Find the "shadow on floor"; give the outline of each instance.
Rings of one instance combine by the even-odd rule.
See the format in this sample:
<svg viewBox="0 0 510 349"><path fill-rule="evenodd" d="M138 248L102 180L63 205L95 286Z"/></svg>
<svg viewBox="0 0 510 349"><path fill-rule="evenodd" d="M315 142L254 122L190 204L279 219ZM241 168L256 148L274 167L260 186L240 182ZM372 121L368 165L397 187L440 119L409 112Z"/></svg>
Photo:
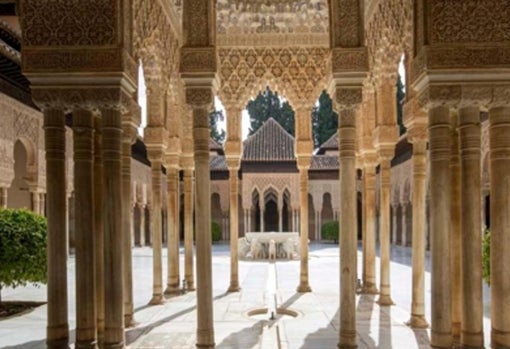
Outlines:
<svg viewBox="0 0 510 349"><path fill-rule="evenodd" d="M242 330L232 333L228 336L220 343L216 345L215 349L231 349L236 348L251 349L257 347L259 343L263 329L264 323L267 321L261 320L248 327L242 329Z"/></svg>
<svg viewBox="0 0 510 349"><path fill-rule="evenodd" d="M126 344L129 345L133 343L143 335L146 335L154 329L162 325L180 317L189 313L195 310L197 306L191 306L169 316L151 323L147 324L146 326L142 326L129 329L126 329L125 335L126 337ZM214 301L221 299L225 297L230 293L225 293L220 294L214 297L213 300ZM135 312L139 311L148 307L149 306L143 306L138 308Z"/></svg>

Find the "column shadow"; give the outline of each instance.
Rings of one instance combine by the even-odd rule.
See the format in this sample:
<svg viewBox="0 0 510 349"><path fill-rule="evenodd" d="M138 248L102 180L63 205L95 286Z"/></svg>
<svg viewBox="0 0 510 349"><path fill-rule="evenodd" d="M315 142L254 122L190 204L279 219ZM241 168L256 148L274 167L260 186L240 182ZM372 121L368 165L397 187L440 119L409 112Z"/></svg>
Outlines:
<svg viewBox="0 0 510 349"><path fill-rule="evenodd" d="M257 347L260 341L264 325L266 321L264 320L259 320L258 322L254 323L249 327L244 328L241 330L230 334L225 338L221 342L214 347L220 349L225 349L238 348L249 349Z"/></svg>

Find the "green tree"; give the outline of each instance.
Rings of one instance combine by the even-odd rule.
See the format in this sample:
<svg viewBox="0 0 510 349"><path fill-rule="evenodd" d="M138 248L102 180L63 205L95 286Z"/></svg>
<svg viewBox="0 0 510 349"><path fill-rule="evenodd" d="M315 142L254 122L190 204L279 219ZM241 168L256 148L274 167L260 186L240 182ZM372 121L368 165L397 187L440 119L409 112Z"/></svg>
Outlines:
<svg viewBox="0 0 510 349"><path fill-rule="evenodd" d="M219 241L221 240L222 230L220 224L214 221L211 222L211 227L212 241L215 242Z"/></svg>
<svg viewBox="0 0 510 349"><path fill-rule="evenodd" d="M483 239L482 244L482 274L483 278L488 285L490 285L490 252L491 238L491 234L489 229L486 229Z"/></svg>
<svg viewBox="0 0 510 349"><path fill-rule="evenodd" d="M219 129L218 124L219 121L224 121L224 115L222 110L218 110L214 109L209 115L209 117L210 137L217 142L222 144L224 142L225 138L225 130L221 129Z"/></svg>
<svg viewBox="0 0 510 349"><path fill-rule="evenodd" d="M267 86L264 91L258 94L255 99L249 101L246 108L250 117L250 124L249 135L251 135L257 131L270 117L276 120L289 134L294 135L294 112L288 101L282 101L277 93L272 92Z"/></svg>
<svg viewBox="0 0 510 349"><path fill-rule="evenodd" d="M400 73L398 76L397 83L397 93L396 97L397 109L397 121L399 128L399 134L401 135L405 133L406 129L403 123L403 105L405 98L405 91L401 75L400 77Z"/></svg>
<svg viewBox="0 0 510 349"><path fill-rule="evenodd" d="M3 287L12 287L23 286L29 283L46 283L46 253L47 239L46 234L47 228L46 219L30 211L22 209L17 210L9 209L0 209L0 292Z"/></svg>
<svg viewBox="0 0 510 349"><path fill-rule="evenodd" d="M339 221L333 220L334 221L329 221L323 224L321 228L321 236L323 240L333 240L335 244L336 243L338 242L339 236Z"/></svg>
<svg viewBox="0 0 510 349"><path fill-rule="evenodd" d="M326 141L337 131L338 125L338 115L333 110L332 101L326 91L323 91L319 97L318 104L312 109L312 124L314 147L317 148Z"/></svg>

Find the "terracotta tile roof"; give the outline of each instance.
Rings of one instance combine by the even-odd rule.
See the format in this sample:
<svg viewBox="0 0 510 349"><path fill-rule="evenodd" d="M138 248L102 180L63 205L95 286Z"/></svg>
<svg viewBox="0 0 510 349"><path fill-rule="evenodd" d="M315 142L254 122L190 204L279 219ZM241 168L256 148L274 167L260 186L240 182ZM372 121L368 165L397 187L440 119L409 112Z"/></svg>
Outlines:
<svg viewBox="0 0 510 349"><path fill-rule="evenodd" d="M294 147L294 138L276 121L272 118L269 118L262 126L262 127L244 141L243 161L291 161L295 160Z"/></svg>
<svg viewBox="0 0 510 349"><path fill-rule="evenodd" d="M217 155L212 155L214 156L210 156L209 166L211 171L228 171L226 160L227 159L223 156Z"/></svg>
<svg viewBox="0 0 510 349"><path fill-rule="evenodd" d="M211 138L209 138L209 149L212 151L216 151L218 150L223 151L223 149L222 145L221 145Z"/></svg>
<svg viewBox="0 0 510 349"><path fill-rule="evenodd" d="M338 149L338 131L337 131L326 141L320 146L320 148L325 149Z"/></svg>
<svg viewBox="0 0 510 349"><path fill-rule="evenodd" d="M316 155L312 157L312 159L310 169L311 170L336 170L340 167L339 166L338 156L318 155Z"/></svg>

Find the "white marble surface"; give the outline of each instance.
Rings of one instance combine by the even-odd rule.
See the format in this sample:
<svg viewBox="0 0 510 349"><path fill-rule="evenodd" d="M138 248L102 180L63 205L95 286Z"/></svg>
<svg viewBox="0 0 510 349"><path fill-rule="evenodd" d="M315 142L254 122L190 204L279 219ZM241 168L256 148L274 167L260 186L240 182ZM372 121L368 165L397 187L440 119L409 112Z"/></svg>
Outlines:
<svg viewBox="0 0 510 349"><path fill-rule="evenodd" d="M240 293L226 294L229 283L229 261L228 244L213 246L213 282L216 349L248 349L253 348L276 349L278 339L282 349L335 349L338 342L338 305L339 299L338 246L331 244L310 244L310 282L313 292L308 294L297 294L295 290L299 282L299 261L277 261L275 270L277 307L289 308L300 313L297 319L282 319L274 322L248 317L246 311L267 307L268 261L239 261L239 276L242 289ZM189 349L194 348L196 315L195 306L195 292L169 299L164 305L146 306L151 297L152 271L151 248L134 248L134 291L137 327L127 330L127 342L131 348L158 348ZM372 296L359 296L357 318L359 341L359 348L395 348L399 349L428 348L429 331L413 331L403 324L409 319L411 300L411 248L392 247L391 279L393 300L397 303L392 307L379 308ZM0 348L44 348L46 306L42 306L27 314L0 321ZM4 300L46 300L45 286L2 290ZM70 327L74 328L74 257L69 258L69 299ZM488 346L490 328L488 298L485 299L485 338ZM430 319L430 273L426 273L426 298L428 319ZM181 247L181 276L183 273L183 252ZM361 254L358 254L358 270L361 270ZM485 287L484 292L487 298L489 290Z"/></svg>

